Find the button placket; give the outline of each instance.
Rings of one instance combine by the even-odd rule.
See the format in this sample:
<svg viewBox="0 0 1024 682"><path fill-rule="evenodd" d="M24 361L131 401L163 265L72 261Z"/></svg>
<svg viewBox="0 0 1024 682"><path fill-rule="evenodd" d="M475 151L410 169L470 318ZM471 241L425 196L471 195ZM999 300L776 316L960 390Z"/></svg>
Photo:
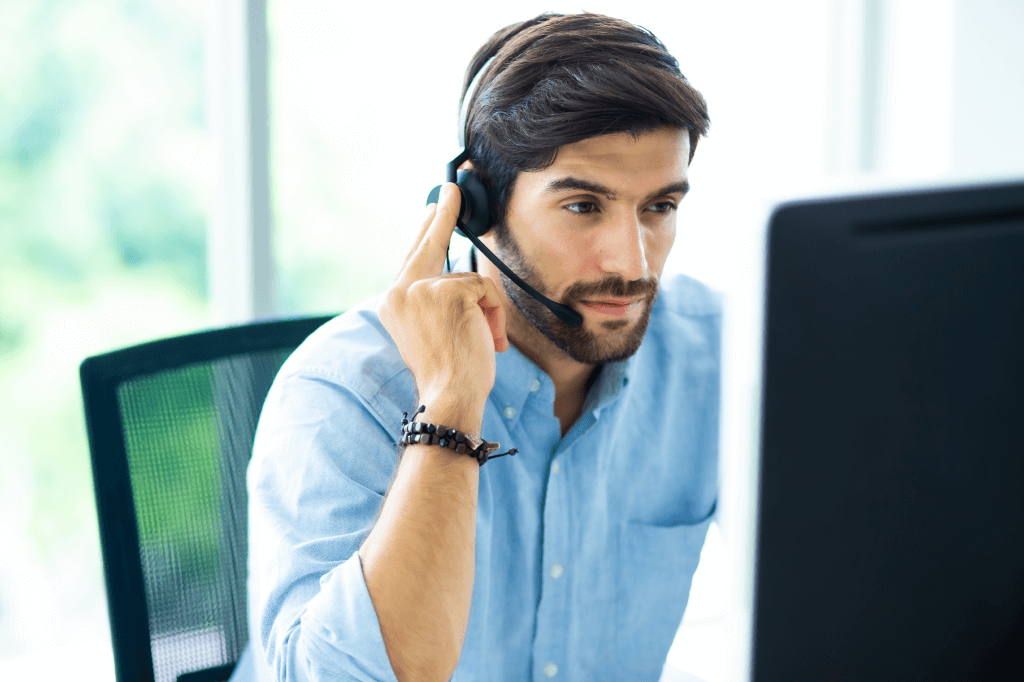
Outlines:
<svg viewBox="0 0 1024 682"><path fill-rule="evenodd" d="M563 561L572 555L568 552L566 532L568 517L566 482L561 478L555 478L547 487L543 512L543 521L546 531L542 533L540 602L538 606L533 656L540 669L534 668L534 675L542 679L554 678L558 675L560 662L564 662L565 650L565 634L568 628L570 591ZM548 470L558 470L553 461Z"/></svg>

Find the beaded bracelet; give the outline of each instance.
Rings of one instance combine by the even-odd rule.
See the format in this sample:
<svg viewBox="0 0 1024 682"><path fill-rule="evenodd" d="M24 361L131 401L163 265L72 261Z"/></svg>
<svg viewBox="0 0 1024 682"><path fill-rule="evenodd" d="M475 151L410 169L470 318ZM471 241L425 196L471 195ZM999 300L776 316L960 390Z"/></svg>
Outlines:
<svg viewBox="0 0 1024 682"><path fill-rule="evenodd" d="M464 454L474 457L481 467L488 460L507 455L514 456L518 451L515 447L506 452L496 455L489 454L499 448L499 443L486 441L473 435L461 432L443 425L438 425L422 422L409 422L408 413L403 411L402 430L402 438L400 442L407 444L439 445L453 450L459 454ZM425 411L425 405L421 405L415 413L413 417Z"/></svg>

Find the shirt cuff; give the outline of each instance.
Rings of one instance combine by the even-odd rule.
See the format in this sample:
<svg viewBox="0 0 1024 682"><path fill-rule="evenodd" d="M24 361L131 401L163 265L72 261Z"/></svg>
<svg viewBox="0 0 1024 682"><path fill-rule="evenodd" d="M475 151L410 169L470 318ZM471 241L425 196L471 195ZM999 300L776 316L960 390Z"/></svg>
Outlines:
<svg viewBox="0 0 1024 682"><path fill-rule="evenodd" d="M370 682L397 682L384 645L376 612L366 586L358 550L349 559L321 578L321 589L319 594L309 602L306 612L302 617L302 629L305 639L307 659L314 670L327 673L326 677L333 678L343 672L355 680Z"/></svg>

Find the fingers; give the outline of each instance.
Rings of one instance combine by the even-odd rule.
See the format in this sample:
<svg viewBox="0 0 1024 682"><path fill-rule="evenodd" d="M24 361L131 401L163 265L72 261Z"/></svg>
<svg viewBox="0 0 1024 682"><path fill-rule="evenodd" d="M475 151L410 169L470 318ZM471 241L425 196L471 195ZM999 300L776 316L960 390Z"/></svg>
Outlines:
<svg viewBox="0 0 1024 682"><path fill-rule="evenodd" d="M455 273L441 277L414 282L410 289L410 297L415 300L419 300L425 308L438 310L444 307L442 301L463 300L467 307L475 304L482 312L489 329L495 352L505 352L509 346L507 335L507 319L503 301L494 282L481 274L471 273ZM429 299L422 297L426 290L432 290L436 293Z"/></svg>
<svg viewBox="0 0 1024 682"><path fill-rule="evenodd" d="M442 187L436 210L429 212L417 240L396 280L409 284L418 280L439 276L443 271L445 258L461 205L461 196L455 183L445 183Z"/></svg>
<svg viewBox="0 0 1024 682"><path fill-rule="evenodd" d="M503 352L508 349L509 343L507 338L506 313L502 300L494 283L490 278L481 276L484 294L476 301L483 311L490 329L496 352Z"/></svg>
<svg viewBox="0 0 1024 682"><path fill-rule="evenodd" d="M496 352L503 352L509 348L506 323L506 314L501 296L492 280L477 273L453 273L442 276L446 255L461 204L461 195L455 183L445 183L441 189L438 205L429 205L413 246L403 263L389 291L388 302L381 310L381 321L390 333L395 319L403 318L410 303L414 309L441 310L448 303L462 299L466 311L473 310L473 306L480 307Z"/></svg>
<svg viewBox="0 0 1024 682"><path fill-rule="evenodd" d="M402 279L409 264L430 227L436 215L437 207L436 203L427 204L425 215L419 231L414 239L412 247L406 255L393 280L393 284L397 283Z"/></svg>
<svg viewBox="0 0 1024 682"><path fill-rule="evenodd" d="M393 282L397 282L402 276L412 257L416 252L418 247L435 218L437 207L436 203L427 204L425 215L419 231L414 239L412 247L405 257L399 269Z"/></svg>

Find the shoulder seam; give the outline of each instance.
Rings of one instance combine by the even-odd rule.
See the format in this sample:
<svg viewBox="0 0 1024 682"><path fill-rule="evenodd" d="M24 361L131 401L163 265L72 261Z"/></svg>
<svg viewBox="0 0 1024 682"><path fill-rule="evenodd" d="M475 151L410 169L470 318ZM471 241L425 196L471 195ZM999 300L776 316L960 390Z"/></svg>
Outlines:
<svg viewBox="0 0 1024 682"><path fill-rule="evenodd" d="M383 388L408 369L403 366L385 380L369 395L365 395L353 385L344 377L328 369L320 367L316 368L306 367L297 368L278 378L283 381L295 378L328 379L334 382L339 386L347 390L360 399L381 425L388 433L392 433L393 429L389 427L380 411L380 403L378 399Z"/></svg>

